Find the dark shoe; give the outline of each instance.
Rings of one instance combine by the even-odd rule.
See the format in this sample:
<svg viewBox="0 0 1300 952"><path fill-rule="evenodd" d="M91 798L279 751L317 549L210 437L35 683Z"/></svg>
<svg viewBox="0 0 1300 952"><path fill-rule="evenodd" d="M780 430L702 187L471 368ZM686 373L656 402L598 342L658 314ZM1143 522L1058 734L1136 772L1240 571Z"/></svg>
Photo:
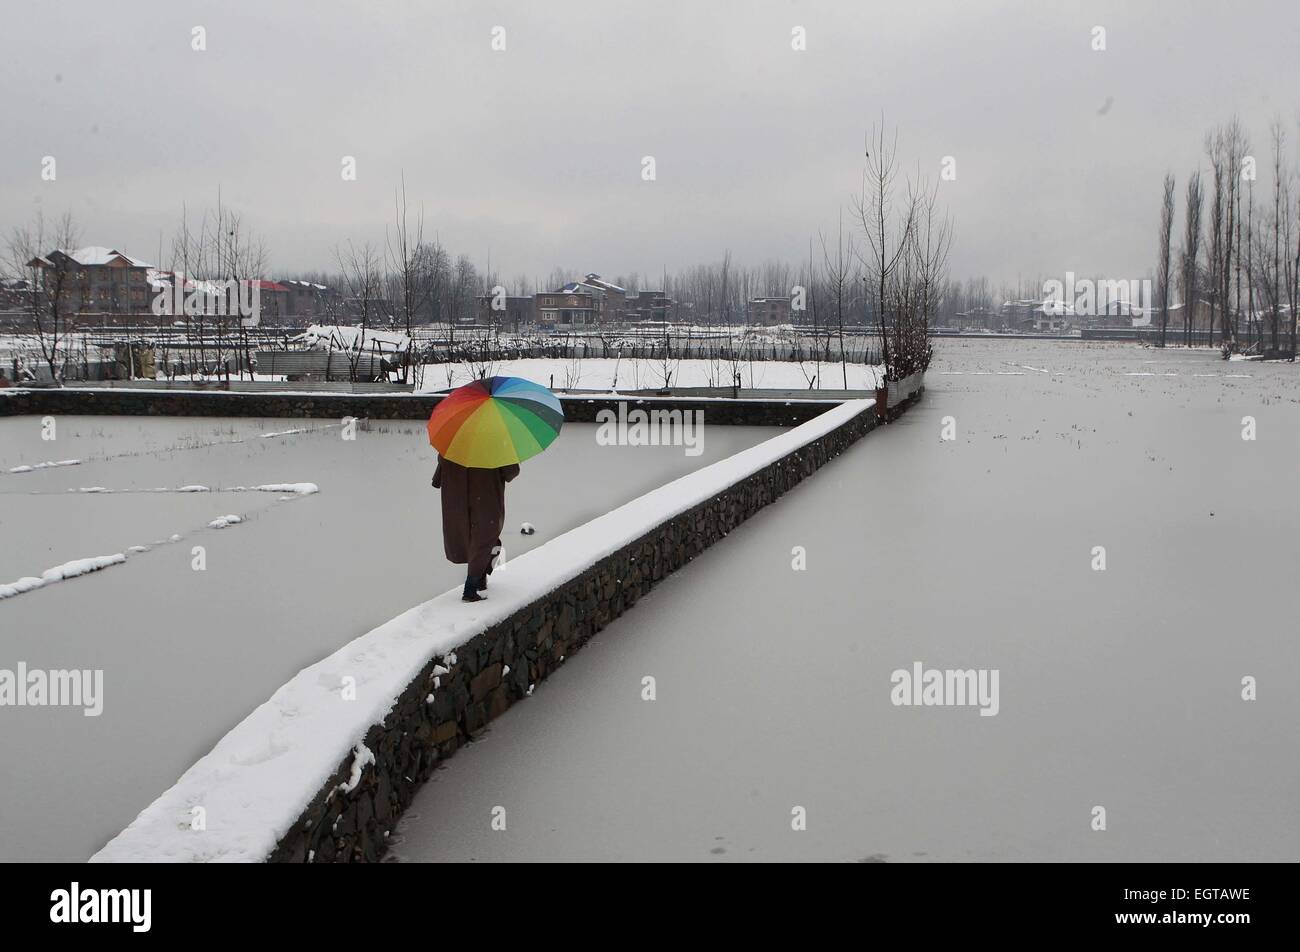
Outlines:
<svg viewBox="0 0 1300 952"><path fill-rule="evenodd" d="M476 592L471 592L467 591L462 594L462 602L477 602L485 600L485 598Z"/></svg>

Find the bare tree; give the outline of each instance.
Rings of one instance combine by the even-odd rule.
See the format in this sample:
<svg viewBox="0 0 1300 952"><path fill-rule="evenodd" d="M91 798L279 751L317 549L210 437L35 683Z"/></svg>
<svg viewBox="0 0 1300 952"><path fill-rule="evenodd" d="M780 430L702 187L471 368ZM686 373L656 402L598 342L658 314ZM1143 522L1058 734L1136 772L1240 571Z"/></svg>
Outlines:
<svg viewBox="0 0 1300 952"><path fill-rule="evenodd" d="M1282 169L1285 133L1281 120L1277 119L1271 124L1271 134L1273 149L1274 195L1273 238L1273 273L1275 282L1280 284L1284 279L1281 264L1280 250L1282 233L1285 227L1282 220L1284 207L1289 211L1289 201L1284 205L1282 195L1285 186ZM1279 345L1278 337L1280 317L1279 310L1281 294L1275 293L1272 300L1271 333L1271 347L1276 351Z"/></svg>
<svg viewBox="0 0 1300 952"><path fill-rule="evenodd" d="M1181 268L1183 276L1184 344L1190 347L1197 290L1197 274L1201 229L1202 195L1199 169L1189 179L1186 194L1185 228L1181 256Z"/></svg>
<svg viewBox="0 0 1300 952"><path fill-rule="evenodd" d="M1159 238L1159 256L1157 264L1157 287L1160 301L1161 313L1160 347L1165 347L1168 320L1171 258L1171 240L1175 206L1175 176L1168 172L1164 178Z"/></svg>
<svg viewBox="0 0 1300 952"><path fill-rule="evenodd" d="M1300 320L1300 264L1300 197L1295 205L1287 201L1286 232L1287 247L1291 247L1293 231L1295 236L1295 256L1290 265L1287 285L1289 310L1288 315L1288 322L1290 326L1290 350L1293 362L1296 355L1297 331L1297 324ZM1291 214L1294 207L1295 215Z"/></svg>
<svg viewBox="0 0 1300 952"><path fill-rule="evenodd" d="M1254 230L1253 224L1254 214L1254 198L1253 194L1254 180L1253 176L1248 180L1247 191L1246 269L1248 292L1248 303L1247 334L1254 340L1259 340L1259 332L1255 304L1255 274L1253 260Z"/></svg>
<svg viewBox="0 0 1300 952"><path fill-rule="evenodd" d="M1226 145L1222 129L1206 134L1205 147L1210 163L1213 187L1210 209L1211 219L1210 225L1211 235L1208 260L1210 286L1209 301L1209 329L1212 343L1214 321L1221 303L1226 307L1226 300L1221 302L1220 294L1224 268L1223 264L1225 197L1225 177L1230 177L1232 172L1227 168ZM1190 330L1185 345L1191 346Z"/></svg>
<svg viewBox="0 0 1300 952"><path fill-rule="evenodd" d="M392 231L386 230L386 255L389 269L395 277L399 315L408 338L414 340L413 326L419 313L426 309L436 289L438 278L432 264L430 251L424 244L424 217L423 206L418 210L411 222L403 172L400 185L394 196L394 223ZM402 356L401 379L404 384L409 381L413 346L408 346Z"/></svg>
<svg viewBox="0 0 1300 952"><path fill-rule="evenodd" d="M1240 243L1240 211L1239 188L1244 157L1248 143L1238 120L1234 117L1226 127L1224 137L1228 164L1226 177L1227 193L1227 204L1225 211L1227 229L1224 262L1221 270L1222 306L1220 330L1220 341L1231 341L1235 347L1235 328L1239 320L1240 304ZM1230 305L1229 292L1235 281L1237 291L1235 315ZM1213 343L1213 327L1211 327L1210 342Z"/></svg>
<svg viewBox="0 0 1300 952"><path fill-rule="evenodd" d="M873 126L868 142L861 190L854 207L867 242L868 257L864 255L863 262L874 285L878 324L887 381L905 376L899 364L900 354L895 353L897 342L891 346L888 318L889 307L888 290L892 278L906 252L914 223L915 207L911 200L904 205L899 221L895 223L893 205L896 180L897 132L888 141L883 119Z"/></svg>
<svg viewBox="0 0 1300 952"><path fill-rule="evenodd" d="M375 247L369 242L358 248L350 240L346 248L336 247L335 254L341 273L343 283L359 321L359 335L354 339L346 341L350 380L355 383L361 358L364 354L367 343L366 332L373 320L381 312L381 290L384 282L380 256Z"/></svg>
<svg viewBox="0 0 1300 952"><path fill-rule="evenodd" d="M196 228L191 228L187 205L182 205L181 220L172 242L172 269L178 298L185 301L183 312L190 352L189 366L192 377L196 369L205 375L209 368L207 356L209 319L216 338L213 371L228 374L229 356L225 350L229 318L242 315L238 307L232 307L239 299L238 291L231 292L243 282L259 280L266 269L267 251L263 240L246 225L241 214L226 209L219 190L215 212L204 211ZM243 355L237 359L241 376L248 361L248 339L243 319L236 320L238 350ZM197 369L193 360L193 342L197 339L200 354ZM213 282L232 282L219 289Z"/></svg>
<svg viewBox="0 0 1300 952"><path fill-rule="evenodd" d="M937 187L921 193L917 205L916 226L913 230L912 253L916 259L915 275L918 283L919 323L911 328L912 339L909 350L916 357L920 370L928 369L932 354L930 329L939 309L947 275L947 264L953 236L951 219L946 214L940 219L937 209Z"/></svg>
<svg viewBox="0 0 1300 952"><path fill-rule="evenodd" d="M70 211L48 226L42 213L38 213L33 224L14 227L7 244L8 267L15 274L26 274L29 283L25 309L31 323L31 334L55 384L62 386L64 362L62 352L66 338L75 326L77 316L83 308L85 288L84 275L78 262L71 256L80 243L80 232Z"/></svg>
<svg viewBox="0 0 1300 952"><path fill-rule="evenodd" d="M843 214L841 210L838 223L837 244L833 255L829 249L824 235L819 234L823 255L824 267L837 322L843 389L848 389L846 360L844 346L844 319L847 301L857 283L857 276L854 261L855 252L851 234L846 244L843 225Z"/></svg>
<svg viewBox="0 0 1300 952"><path fill-rule="evenodd" d="M220 255L219 276L232 287L260 281L266 269L267 253L263 240L244 223L242 216L236 213L222 214L219 206L218 222L221 229L218 247L222 249ZM240 356L237 361L241 380L247 367L252 378L248 332L249 321L241 310L226 307L218 325L223 335L226 320L233 312L236 316L234 327L238 334ZM228 367L223 359L222 365L228 375ZM260 313L253 320L260 322Z"/></svg>

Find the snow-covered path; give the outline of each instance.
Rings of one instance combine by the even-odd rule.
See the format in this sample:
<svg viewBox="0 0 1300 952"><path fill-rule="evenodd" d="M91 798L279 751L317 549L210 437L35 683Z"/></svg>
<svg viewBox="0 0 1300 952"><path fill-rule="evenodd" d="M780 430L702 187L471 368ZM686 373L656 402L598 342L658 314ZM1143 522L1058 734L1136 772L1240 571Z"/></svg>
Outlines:
<svg viewBox="0 0 1300 952"><path fill-rule="evenodd" d="M964 376L932 375L925 400L896 424L878 431L657 588L455 758L423 789L391 840L395 860L1300 860L1300 828L1293 820L1300 770L1294 731L1300 720L1300 645L1294 637L1298 388L1294 367L1261 367L1253 381L1194 380L1224 366L1201 354L1169 354L1180 377L1126 378L1149 356L1134 348L1082 351L1036 345L1016 360L1051 372L986 376L1018 345L988 344L988 354L942 344L936 370L964 370ZM975 707L902 707L891 704L891 673L919 662L927 667L999 670L999 714L982 718ZM1256 417L1259 440L1241 440L1242 416ZM1241 680L1258 678L1259 700L1243 701ZM1093 572L1094 546L1106 547L1107 570ZM794 807L807 810L807 830L791 830ZM790 567L796 545L807 551L807 571ZM492 830L493 808L505 807L506 831ZM940 442L941 427L954 416L956 440ZM1106 831L1090 828L1098 805L1106 809ZM657 700L642 700L645 677L654 677Z"/></svg>

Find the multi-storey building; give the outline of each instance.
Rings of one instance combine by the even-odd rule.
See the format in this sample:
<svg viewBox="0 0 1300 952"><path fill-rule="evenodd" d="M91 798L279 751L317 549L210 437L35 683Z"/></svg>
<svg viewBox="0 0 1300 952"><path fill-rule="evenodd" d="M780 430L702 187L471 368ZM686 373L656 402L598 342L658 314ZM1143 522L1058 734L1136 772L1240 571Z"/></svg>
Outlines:
<svg viewBox="0 0 1300 952"><path fill-rule="evenodd" d="M792 299L788 297L762 297L750 299L747 306L747 321L752 324L764 324L768 325L790 323L792 311Z"/></svg>
<svg viewBox="0 0 1300 952"><path fill-rule="evenodd" d="M592 291L584 289L538 292L534 298L534 313L539 324L547 327L585 325L594 325L599 323L600 309Z"/></svg>
<svg viewBox="0 0 1300 952"><path fill-rule="evenodd" d="M150 277L151 264L113 249L95 246L71 250L56 249L27 263L29 267L36 269L39 281L47 290L57 283L63 302L78 311L124 314L148 314L153 293Z"/></svg>

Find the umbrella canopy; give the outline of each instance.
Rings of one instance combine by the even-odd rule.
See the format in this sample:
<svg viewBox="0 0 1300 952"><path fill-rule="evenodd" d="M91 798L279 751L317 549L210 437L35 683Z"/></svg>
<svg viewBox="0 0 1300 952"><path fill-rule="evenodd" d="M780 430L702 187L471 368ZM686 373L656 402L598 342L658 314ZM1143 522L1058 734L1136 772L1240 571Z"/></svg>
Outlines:
<svg viewBox="0 0 1300 952"><path fill-rule="evenodd" d="M472 382L453 391L435 406L428 423L429 441L443 458L470 468L495 468L521 462L542 452L558 435L563 421L563 412L558 398L546 388L519 377L491 377Z"/></svg>

